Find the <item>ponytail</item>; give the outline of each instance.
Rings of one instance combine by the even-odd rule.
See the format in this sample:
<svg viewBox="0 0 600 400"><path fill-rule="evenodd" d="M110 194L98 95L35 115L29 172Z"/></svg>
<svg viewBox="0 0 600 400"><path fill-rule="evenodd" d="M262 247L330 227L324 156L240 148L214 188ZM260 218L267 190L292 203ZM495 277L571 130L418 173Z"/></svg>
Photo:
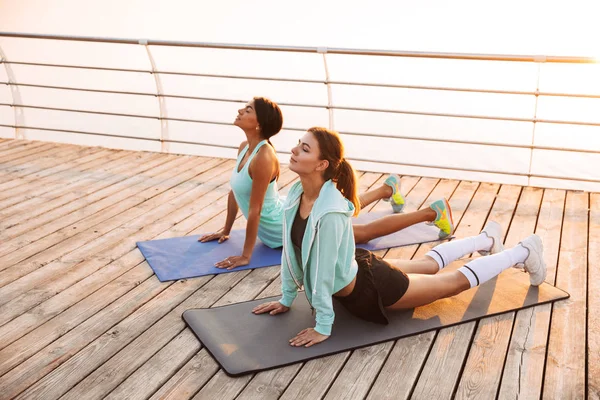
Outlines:
<svg viewBox="0 0 600 400"><path fill-rule="evenodd" d="M352 202L355 208L354 215L358 215L361 209L361 206L358 194L358 187L355 171L348 161L342 159L332 180L336 183L336 187L342 194L346 198L351 202Z"/></svg>
<svg viewBox="0 0 600 400"><path fill-rule="evenodd" d="M356 176L353 167L344 159L344 149L342 141L337 132L321 127L313 127L307 130L313 134L319 143L320 157L321 159L329 161L329 165L324 172L324 180L331 180L336 184L336 188L341 192L344 197L354 204L355 208L354 216L358 214L361 208L358 193L358 185Z"/></svg>

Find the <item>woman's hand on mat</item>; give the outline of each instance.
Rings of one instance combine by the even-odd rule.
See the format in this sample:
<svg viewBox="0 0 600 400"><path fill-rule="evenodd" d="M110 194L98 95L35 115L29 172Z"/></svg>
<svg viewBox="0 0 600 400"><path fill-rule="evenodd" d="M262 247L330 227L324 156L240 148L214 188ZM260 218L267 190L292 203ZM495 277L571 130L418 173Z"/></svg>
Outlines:
<svg viewBox="0 0 600 400"><path fill-rule="evenodd" d="M248 265L250 261L251 260L247 257L242 255L243 256L231 256L221 261L216 263L215 266L218 268L224 269L225 268L229 270L233 269L240 266Z"/></svg>
<svg viewBox="0 0 600 400"><path fill-rule="evenodd" d="M252 311L255 314L262 314L268 312L272 315L275 315L281 313L287 312L290 308L286 306L277 301L272 302L264 303L254 308Z"/></svg>
<svg viewBox="0 0 600 400"><path fill-rule="evenodd" d="M319 333L313 328L308 328L303 330L299 333L292 339L290 339L290 345L298 347L299 346L311 347L312 345L320 343L329 338L329 335L323 335Z"/></svg>
<svg viewBox="0 0 600 400"><path fill-rule="evenodd" d="M221 243L229 239L229 234L225 234L221 232L217 232L215 233L207 234L199 238L198 241L203 242L207 242L211 241L218 240L218 243Z"/></svg>

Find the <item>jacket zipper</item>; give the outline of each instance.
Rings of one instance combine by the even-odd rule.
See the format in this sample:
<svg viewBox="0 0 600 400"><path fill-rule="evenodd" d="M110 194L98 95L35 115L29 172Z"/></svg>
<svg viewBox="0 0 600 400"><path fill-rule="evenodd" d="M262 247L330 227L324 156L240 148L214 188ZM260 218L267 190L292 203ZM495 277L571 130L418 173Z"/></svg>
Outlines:
<svg viewBox="0 0 600 400"><path fill-rule="evenodd" d="M286 232L285 238L286 240L286 246L284 246L284 252L286 257L288 270L293 280L299 291L301 288L291 268L291 264L288 252L285 250L289 244L287 241L287 221L284 217L284 232ZM311 309L311 313L314 317L316 311L313 306L306 293L306 290L304 290L305 296L309 305ZM295 203L289 207L284 211L286 211L293 207L297 203ZM311 239L311 243L314 238L314 231Z"/></svg>

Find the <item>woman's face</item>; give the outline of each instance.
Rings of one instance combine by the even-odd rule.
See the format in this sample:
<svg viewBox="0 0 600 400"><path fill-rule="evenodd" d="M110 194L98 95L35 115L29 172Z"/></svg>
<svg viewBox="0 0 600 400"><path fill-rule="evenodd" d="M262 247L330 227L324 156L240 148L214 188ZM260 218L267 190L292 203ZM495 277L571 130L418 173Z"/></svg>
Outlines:
<svg viewBox="0 0 600 400"><path fill-rule="evenodd" d="M244 130L256 130L258 126L257 116L255 111L253 99L242 108L238 110L238 114L235 120L234 119L234 124Z"/></svg>
<svg viewBox="0 0 600 400"><path fill-rule="evenodd" d="M320 151L318 142L312 133L306 132L300 139L297 145L291 149L292 154L290 160L289 169L300 175L307 175L317 171L322 172L328 167L328 161L320 159Z"/></svg>

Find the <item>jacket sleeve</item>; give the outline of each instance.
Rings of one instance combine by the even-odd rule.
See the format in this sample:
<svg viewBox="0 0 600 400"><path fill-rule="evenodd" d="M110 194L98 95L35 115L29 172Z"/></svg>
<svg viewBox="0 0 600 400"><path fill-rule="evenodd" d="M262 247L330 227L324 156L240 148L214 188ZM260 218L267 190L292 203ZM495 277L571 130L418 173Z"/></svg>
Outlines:
<svg viewBox="0 0 600 400"><path fill-rule="evenodd" d="M290 273L291 266L289 266L287 261L286 254L285 250L282 251L281 270L282 296L279 302L287 307L291 307L292 304L297 295L298 288L293 278Z"/></svg>
<svg viewBox="0 0 600 400"><path fill-rule="evenodd" d="M336 274L336 266L338 259L340 246L342 241L347 235L346 229L352 229L349 217L343 214L337 213L331 213L322 217L318 225L316 236L316 242L313 247L315 257L311 254L312 261L310 266L311 288L304 288L311 291L312 297L312 305L316 312L316 323L315 330L321 334L326 335L330 335L335 316L333 308L332 297L334 293L334 285Z"/></svg>

